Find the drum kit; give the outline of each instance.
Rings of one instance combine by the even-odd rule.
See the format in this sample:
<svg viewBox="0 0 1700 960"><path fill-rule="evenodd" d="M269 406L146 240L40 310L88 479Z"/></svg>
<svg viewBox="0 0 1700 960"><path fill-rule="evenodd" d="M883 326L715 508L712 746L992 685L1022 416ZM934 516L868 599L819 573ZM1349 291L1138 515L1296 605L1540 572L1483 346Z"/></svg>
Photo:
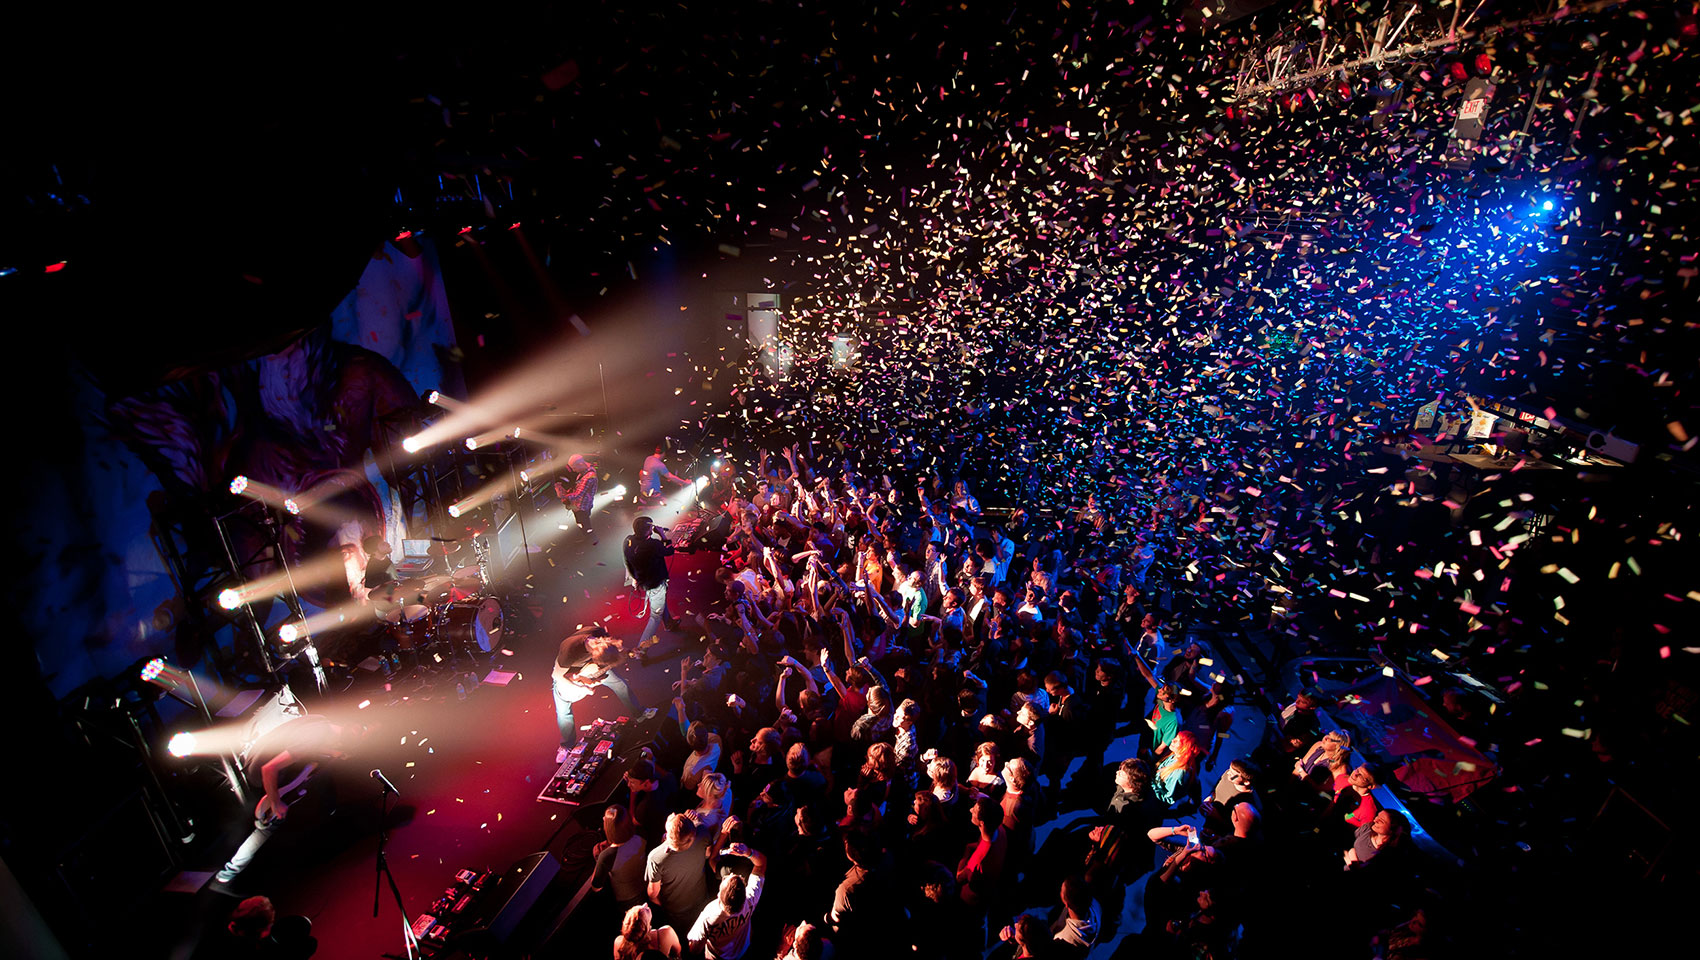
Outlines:
<svg viewBox="0 0 1700 960"><path fill-rule="evenodd" d="M380 621L386 623L400 650L414 654L488 654L498 649L504 630L502 603L491 594L488 555L481 536L471 539L477 562L440 574L389 581L371 590L369 596ZM445 562L451 562L460 545L457 541L443 541Z"/></svg>

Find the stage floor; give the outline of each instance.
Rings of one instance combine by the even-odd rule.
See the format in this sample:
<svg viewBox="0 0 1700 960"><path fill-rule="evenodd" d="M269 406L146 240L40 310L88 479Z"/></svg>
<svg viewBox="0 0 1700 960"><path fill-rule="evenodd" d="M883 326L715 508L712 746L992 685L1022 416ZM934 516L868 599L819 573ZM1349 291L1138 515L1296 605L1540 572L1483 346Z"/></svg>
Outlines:
<svg viewBox="0 0 1700 960"><path fill-rule="evenodd" d="M613 635L634 644L641 628L642 595L625 586L621 545L637 509L620 504L599 514L596 544L575 528L533 553L529 606L536 626L504 639L493 668L516 674L506 685L480 684L463 700L439 683L430 698L387 701L381 686L358 682L344 698L373 700L359 715L375 727L351 758L340 764L335 815L312 810L268 843L250 868L231 885L235 893L270 896L280 916L298 914L311 918L321 958L370 957L403 953L401 921L387 889L372 917L379 794L365 771L380 766L401 792L391 811L388 858L411 918L423 913L461 868L500 870L558 840L571 808L535 800L553 770L557 734L549 670L560 639L583 622L604 621ZM192 957L201 928L226 916L236 900L211 888L196 890L198 875L215 870L244 835L242 813L231 807L226 842L164 892L156 916L170 919L171 940L153 954ZM702 649L691 615L705 611L718 590L713 579L717 556L703 552L672 557L671 609L687 619L682 633L663 631L654 652ZM643 666L630 662L621 669L639 706L666 706L679 670L677 654ZM579 723L624 712L617 700L600 689L577 706ZM523 585L500 584L516 602ZM672 518L645 510L663 524Z"/></svg>

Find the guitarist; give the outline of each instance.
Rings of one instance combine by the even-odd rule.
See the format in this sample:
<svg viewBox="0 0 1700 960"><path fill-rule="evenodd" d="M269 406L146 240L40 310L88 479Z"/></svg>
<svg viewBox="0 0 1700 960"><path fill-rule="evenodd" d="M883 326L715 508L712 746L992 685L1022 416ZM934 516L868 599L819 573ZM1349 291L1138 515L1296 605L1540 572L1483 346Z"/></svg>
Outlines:
<svg viewBox="0 0 1700 960"><path fill-rule="evenodd" d="M250 864L263 845L284 826L290 811L311 794L308 787L311 780L318 799L329 810L335 810L334 783L320 769L327 761L347 759L349 747L365 732L361 727L333 723L322 715L303 715L282 723L259 739L250 750L248 773L262 785L263 793L255 807L255 827L231 859L215 874L215 890L230 893L228 885ZM301 820L299 814L290 821Z"/></svg>
<svg viewBox="0 0 1700 960"><path fill-rule="evenodd" d="M561 739L557 754L556 763L565 763L568 752L577 742L577 727L573 712L573 704L587 696L600 684L614 693L632 717L639 713L626 682L612 671L623 658L618 642L609 638L606 629L599 624L580 630L564 639L559 648L553 670L553 691Z"/></svg>

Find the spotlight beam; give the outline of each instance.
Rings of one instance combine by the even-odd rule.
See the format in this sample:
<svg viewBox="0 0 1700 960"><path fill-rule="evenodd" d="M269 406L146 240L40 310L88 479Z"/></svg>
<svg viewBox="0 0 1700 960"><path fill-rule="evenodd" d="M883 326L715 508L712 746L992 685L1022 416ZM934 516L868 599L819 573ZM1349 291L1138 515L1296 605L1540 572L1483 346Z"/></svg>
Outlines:
<svg viewBox="0 0 1700 960"><path fill-rule="evenodd" d="M276 571L267 575L221 592L218 598L219 605L226 610L234 610L241 606L280 596L292 590L311 589L336 583L346 578L344 560L341 552L322 554L304 563Z"/></svg>
<svg viewBox="0 0 1700 960"><path fill-rule="evenodd" d="M352 625L377 619L377 608L368 601L354 600L309 616L302 620L289 621L277 627L279 639L286 643L293 643L339 627Z"/></svg>
<svg viewBox="0 0 1700 960"><path fill-rule="evenodd" d="M565 342L546 352L456 409L444 404L445 415L403 442L403 449L412 453L443 443L453 442L491 430L505 430L516 424L524 428L541 407L551 403L571 409L577 400L591 401L597 397L592 384L597 382L593 364L579 342Z"/></svg>
<svg viewBox="0 0 1700 960"><path fill-rule="evenodd" d="M494 480L451 505L448 510L451 517L459 518L503 495L514 492L517 477L504 472Z"/></svg>

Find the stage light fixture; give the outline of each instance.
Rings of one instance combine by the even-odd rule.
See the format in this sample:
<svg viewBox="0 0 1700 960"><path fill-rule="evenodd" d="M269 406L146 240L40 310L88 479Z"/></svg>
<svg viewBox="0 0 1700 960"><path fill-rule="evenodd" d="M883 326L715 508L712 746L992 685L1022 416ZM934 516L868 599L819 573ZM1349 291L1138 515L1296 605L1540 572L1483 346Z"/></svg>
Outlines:
<svg viewBox="0 0 1700 960"><path fill-rule="evenodd" d="M475 437L470 437L465 439L465 445L468 450L476 450L479 446L479 440Z"/></svg>
<svg viewBox="0 0 1700 960"><path fill-rule="evenodd" d="M530 480L530 475L528 470L519 470L519 477L521 482L528 483Z"/></svg>
<svg viewBox="0 0 1700 960"><path fill-rule="evenodd" d="M615 497L623 497L627 492L627 488L623 483L615 486L611 492L612 492Z"/></svg>
<svg viewBox="0 0 1700 960"><path fill-rule="evenodd" d="M301 511L299 504L292 498L286 498L283 502L284 508L292 515L299 515Z"/></svg>
<svg viewBox="0 0 1700 960"><path fill-rule="evenodd" d="M448 514L454 518L459 518L461 515L461 508L459 504L452 504L448 509Z"/></svg>
<svg viewBox="0 0 1700 960"><path fill-rule="evenodd" d="M187 756L195 751L197 743L195 735L189 732L179 732L171 737L167 746L168 751L172 756L181 758Z"/></svg>
<svg viewBox="0 0 1700 960"><path fill-rule="evenodd" d="M701 476L696 479L695 484L697 491L707 487L709 483L709 478L706 476Z"/></svg>
<svg viewBox="0 0 1700 960"><path fill-rule="evenodd" d="M294 643L298 638L298 630L296 625L287 623L280 626L278 630L278 637L284 643Z"/></svg>
<svg viewBox="0 0 1700 960"><path fill-rule="evenodd" d="M722 461L716 458L712 465L712 470L717 473L722 467Z"/></svg>
<svg viewBox="0 0 1700 960"><path fill-rule="evenodd" d="M424 445L418 436L403 439L402 446L405 452L410 453L416 453Z"/></svg>
<svg viewBox="0 0 1700 960"><path fill-rule="evenodd" d="M239 475L230 482L229 489L231 494L236 495L240 495L248 488L249 482L249 478L244 475Z"/></svg>
<svg viewBox="0 0 1700 960"><path fill-rule="evenodd" d="M433 390L428 393L427 398L428 402L435 405L440 404L441 396L440 391Z"/></svg>
<svg viewBox="0 0 1700 960"><path fill-rule="evenodd" d="M242 598L240 592L234 589L224 589L218 596L218 602L221 607L226 610L234 610L242 604Z"/></svg>
<svg viewBox="0 0 1700 960"><path fill-rule="evenodd" d="M162 658L154 658L145 665L140 674L140 678L145 682L151 682L161 675L166 664Z"/></svg>
<svg viewBox="0 0 1700 960"><path fill-rule="evenodd" d="M1541 209L1544 211L1552 211L1554 208L1554 203L1550 200L1546 200L1541 205Z"/></svg>

